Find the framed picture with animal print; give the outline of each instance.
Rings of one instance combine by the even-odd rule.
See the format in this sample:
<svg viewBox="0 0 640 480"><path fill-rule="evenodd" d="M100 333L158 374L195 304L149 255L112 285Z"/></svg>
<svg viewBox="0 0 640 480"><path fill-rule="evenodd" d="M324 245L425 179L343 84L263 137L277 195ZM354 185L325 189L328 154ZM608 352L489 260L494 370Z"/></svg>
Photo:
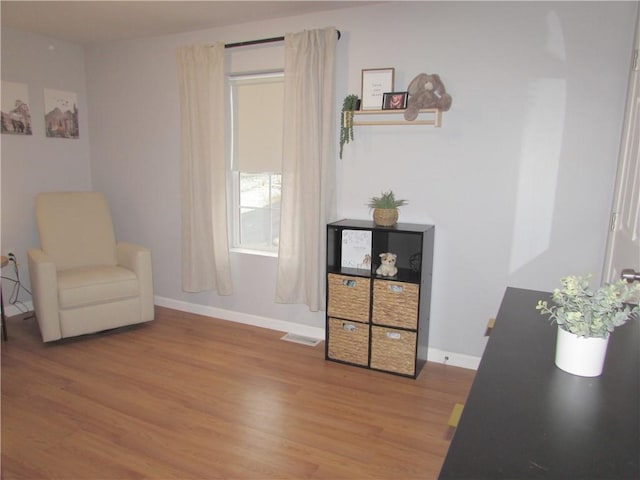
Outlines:
<svg viewBox="0 0 640 480"><path fill-rule="evenodd" d="M1 112L1 130L2 134L32 135L32 123L29 105L29 101L28 88L27 84L6 81L2 81Z"/></svg>
<svg viewBox="0 0 640 480"><path fill-rule="evenodd" d="M348 230L346 229L342 231L342 254L341 267L369 270L371 269L372 232L369 230Z"/></svg>

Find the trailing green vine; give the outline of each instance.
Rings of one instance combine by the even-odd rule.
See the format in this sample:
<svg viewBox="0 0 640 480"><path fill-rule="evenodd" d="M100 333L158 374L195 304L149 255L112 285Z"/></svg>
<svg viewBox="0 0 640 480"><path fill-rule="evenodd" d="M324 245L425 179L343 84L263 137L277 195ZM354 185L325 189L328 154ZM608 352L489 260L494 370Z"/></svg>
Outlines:
<svg viewBox="0 0 640 480"><path fill-rule="evenodd" d="M339 155L342 159L344 145L354 139L353 132L353 111L357 109L359 105L359 99L357 95L352 94L345 97L342 108L340 139L340 150Z"/></svg>

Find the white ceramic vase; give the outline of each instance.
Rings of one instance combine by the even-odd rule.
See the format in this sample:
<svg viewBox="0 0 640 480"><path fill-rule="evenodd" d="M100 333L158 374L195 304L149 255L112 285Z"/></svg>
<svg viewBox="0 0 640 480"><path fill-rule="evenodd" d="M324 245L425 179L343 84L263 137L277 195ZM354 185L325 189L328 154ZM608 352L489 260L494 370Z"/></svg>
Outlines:
<svg viewBox="0 0 640 480"><path fill-rule="evenodd" d="M555 362L557 367L569 373L580 376L589 377L599 376L602 372L606 355L609 338L587 338L578 336L563 329L558 327Z"/></svg>

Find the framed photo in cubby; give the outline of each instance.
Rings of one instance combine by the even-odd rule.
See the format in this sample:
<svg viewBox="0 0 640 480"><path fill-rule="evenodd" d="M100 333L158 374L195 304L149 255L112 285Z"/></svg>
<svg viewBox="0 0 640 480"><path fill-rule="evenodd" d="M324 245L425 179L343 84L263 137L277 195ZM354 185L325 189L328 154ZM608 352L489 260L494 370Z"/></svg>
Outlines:
<svg viewBox="0 0 640 480"><path fill-rule="evenodd" d="M365 230L345 230L342 231L342 254L341 267L345 268L353 268L365 270L370 270L371 266L371 258L372 232Z"/></svg>

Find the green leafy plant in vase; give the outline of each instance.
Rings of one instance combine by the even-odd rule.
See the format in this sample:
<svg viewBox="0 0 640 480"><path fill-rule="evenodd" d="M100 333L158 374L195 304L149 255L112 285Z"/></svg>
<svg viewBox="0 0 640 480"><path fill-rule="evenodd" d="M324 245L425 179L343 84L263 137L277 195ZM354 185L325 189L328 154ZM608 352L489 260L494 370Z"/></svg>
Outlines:
<svg viewBox="0 0 640 480"><path fill-rule="evenodd" d="M543 315L547 315L549 320L558 325L558 334L556 346L556 365L567 372L582 376L598 376L602 371L610 333L631 319L637 319L640 315L640 306L629 304L637 301L640 296L640 284L630 284L623 280L612 283L606 283L594 291L589 287L592 275L588 275L566 276L561 279L561 288L554 289L551 297L553 304L551 305L545 300L539 300L535 308Z"/></svg>
<svg viewBox="0 0 640 480"><path fill-rule="evenodd" d="M353 112L359 109L360 100L357 95L352 94L346 96L343 102L342 111L340 135L340 148L339 155L342 159L344 145L354 139L353 130Z"/></svg>
<svg viewBox="0 0 640 480"><path fill-rule="evenodd" d="M376 225L383 226L392 226L396 224L399 216L398 207L407 205L407 201L403 199L396 199L393 191L390 190L386 192L382 192L380 196L371 197L368 203L369 208L373 210L373 218Z"/></svg>
<svg viewBox="0 0 640 480"><path fill-rule="evenodd" d="M640 293L640 284L630 284L623 280L613 283L608 283L593 291L589 285L592 274L579 276L568 276L561 279L562 288L556 288L552 293L552 300L555 305L549 306L547 301L539 301L536 308L542 314L548 314L551 321L556 323L562 329L579 336L591 338L607 338L615 328L640 315L640 307L636 305L632 307L628 302L633 301Z"/></svg>

